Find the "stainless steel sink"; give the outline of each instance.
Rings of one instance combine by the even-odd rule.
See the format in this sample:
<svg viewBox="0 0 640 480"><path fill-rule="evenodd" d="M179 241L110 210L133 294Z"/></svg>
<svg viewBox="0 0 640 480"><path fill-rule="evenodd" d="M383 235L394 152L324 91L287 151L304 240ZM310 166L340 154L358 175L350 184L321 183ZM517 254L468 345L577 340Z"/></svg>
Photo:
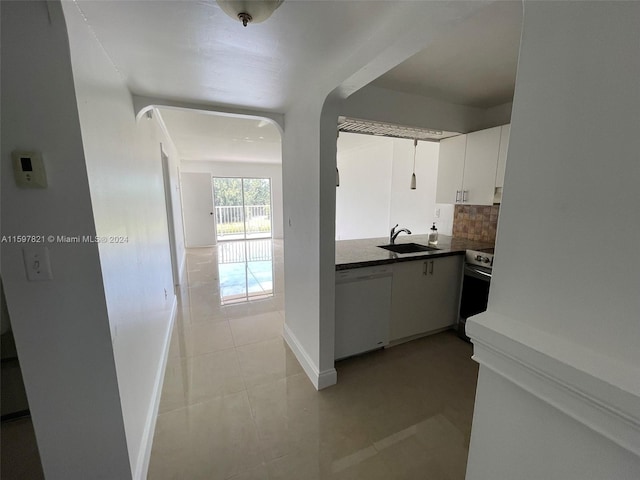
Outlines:
<svg viewBox="0 0 640 480"><path fill-rule="evenodd" d="M413 253L429 251L435 251L439 249L437 248L414 243L402 243L400 244L396 244L382 245L378 247L397 253L404 254L409 253Z"/></svg>

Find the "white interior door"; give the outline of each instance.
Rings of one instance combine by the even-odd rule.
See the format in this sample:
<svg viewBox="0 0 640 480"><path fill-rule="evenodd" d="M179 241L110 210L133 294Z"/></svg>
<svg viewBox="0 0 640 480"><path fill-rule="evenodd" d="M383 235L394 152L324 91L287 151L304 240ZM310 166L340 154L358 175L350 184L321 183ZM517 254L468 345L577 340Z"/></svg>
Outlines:
<svg viewBox="0 0 640 480"><path fill-rule="evenodd" d="M169 169L169 159L165 152L161 144L160 146L165 198L165 205L167 217L168 236L169 240L171 264L174 286L179 285L180 281L176 247L173 208Z"/></svg>
<svg viewBox="0 0 640 480"><path fill-rule="evenodd" d="M183 206L183 215L185 230L185 243L187 248L215 245L216 240L213 210L212 183L212 178L210 174L206 173L182 173L181 178Z"/></svg>

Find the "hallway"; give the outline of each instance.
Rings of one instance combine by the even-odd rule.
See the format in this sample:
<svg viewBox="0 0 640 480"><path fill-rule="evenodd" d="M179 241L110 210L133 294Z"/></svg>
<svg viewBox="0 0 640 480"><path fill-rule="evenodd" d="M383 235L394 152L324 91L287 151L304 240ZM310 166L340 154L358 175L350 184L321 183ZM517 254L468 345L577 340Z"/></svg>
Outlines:
<svg viewBox="0 0 640 480"><path fill-rule="evenodd" d="M181 291L150 462L148 479L268 480L283 479L434 479L451 480L464 478L478 366L470 359L472 347L448 332L337 363L339 384L317 393L281 336L284 319L283 241L273 240L273 288L258 300L221 305L220 286L242 283L221 277L219 272L240 270L219 268L218 259L229 258L226 245L187 251L186 281ZM247 247L245 257L250 262L252 248ZM251 290L251 274L246 279L247 290ZM260 248L260 261L264 261L264 248ZM260 287L269 282L252 282Z"/></svg>

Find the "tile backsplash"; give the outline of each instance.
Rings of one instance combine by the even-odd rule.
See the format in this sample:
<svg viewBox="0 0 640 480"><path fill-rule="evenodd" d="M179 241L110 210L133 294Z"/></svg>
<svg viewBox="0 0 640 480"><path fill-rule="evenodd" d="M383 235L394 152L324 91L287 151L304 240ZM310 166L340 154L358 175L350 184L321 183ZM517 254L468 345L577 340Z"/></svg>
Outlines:
<svg viewBox="0 0 640 480"><path fill-rule="evenodd" d="M453 224L453 236L476 241L495 242L499 210L499 205L490 206L476 205L455 205Z"/></svg>

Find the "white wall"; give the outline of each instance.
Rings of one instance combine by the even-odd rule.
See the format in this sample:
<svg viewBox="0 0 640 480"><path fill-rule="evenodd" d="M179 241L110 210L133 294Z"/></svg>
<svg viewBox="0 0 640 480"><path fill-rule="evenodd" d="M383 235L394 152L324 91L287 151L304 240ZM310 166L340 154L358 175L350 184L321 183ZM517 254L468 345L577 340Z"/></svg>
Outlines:
<svg viewBox="0 0 640 480"><path fill-rule="evenodd" d="M477 108L454 104L423 96L390 90L368 84L346 99L340 113L349 117L380 121L398 124L466 133L487 128L505 123L509 123L509 109L502 108L490 109Z"/></svg>
<svg viewBox="0 0 640 480"><path fill-rule="evenodd" d="M551 479L574 480L599 480L603 479L636 480L640 477L640 457L622 448L603 436L595 435L589 427L574 419L489 369L480 369L476 399L472 442L466 479L507 479L530 480Z"/></svg>
<svg viewBox="0 0 640 480"><path fill-rule="evenodd" d="M637 161L640 139L636 133L640 123L640 84L634 80L640 75L640 58L630 44L640 39L640 31L632 27L640 12L639 3L592 3L573 10L580 2L570 2L565 6L526 4L526 18L514 108L515 128L512 124L498 243L499 253L494 270L495 278L492 284L491 309L590 348L632 365L640 365L640 332L637 321L640 310L638 296L640 259L635 253L640 242L639 215L637 207L640 165ZM596 253L600 243L594 232L607 232L606 245L608 254ZM606 21L620 23L616 29L608 28ZM550 14L554 20L541 21ZM553 249L549 245L549 235L553 240Z"/></svg>
<svg viewBox="0 0 640 480"><path fill-rule="evenodd" d="M317 74L314 84L305 85L304 94L297 97L285 111L285 129L283 139L283 161L286 306L285 338L314 383L321 388L335 383L337 377L334 366L335 288L335 209L336 128L339 114L421 126L434 116L438 107L429 101L422 104L433 107L434 111L424 110L409 101L399 106L390 92L377 88L377 93L361 96L357 101L358 107L346 108L344 100L379 76L422 49L434 38L483 6L485 2L459 2L454 9L447 5L434 5L428 2L397 2L391 14L380 18L379 24L372 24L370 32L344 49L341 61ZM454 109L451 127L465 123L465 113Z"/></svg>
<svg viewBox="0 0 640 480"><path fill-rule="evenodd" d="M315 105L299 105L286 113L286 126L283 138L283 168L284 200L283 204L285 224L285 315L284 337L316 388L320 388L320 375L324 373L320 363L320 247L319 243L320 233L319 217L320 207L320 182L319 143L321 100ZM333 185L335 190L335 170L333 170ZM331 234L333 239L334 233L333 228ZM333 138L335 145L335 132Z"/></svg>
<svg viewBox="0 0 640 480"><path fill-rule="evenodd" d="M640 59L637 48L640 43L640 2L547 2L525 1L522 43L518 69L505 182L488 312L466 323L481 365L467 476L469 480L515 477L508 472L518 471L518 478L640 478L640 327L639 227L640 137ZM491 369L530 392L504 397L516 387L497 388L505 381L483 372ZM501 360L492 357L490 352L506 353ZM533 444L539 461L531 462Z"/></svg>
<svg viewBox="0 0 640 480"><path fill-rule="evenodd" d="M53 280L41 282L27 282L24 269L21 243L2 243L2 277L44 473L47 479L94 478L131 478L131 470L117 376L98 246L94 243L48 243ZM97 235L95 226L74 88L67 32L60 3L55 2L2 2L2 217L2 235ZM9 154L15 149L33 149L42 153L49 184L47 189L20 189L15 185Z"/></svg>
<svg viewBox="0 0 640 480"><path fill-rule="evenodd" d="M337 147L337 164L340 174L340 186L336 190L336 240L383 237L388 234L389 217L391 202L391 184L393 160L393 139L375 136L341 133Z"/></svg>
<svg viewBox="0 0 640 480"><path fill-rule="evenodd" d="M273 238L283 238L282 187L282 164L272 164L241 162L213 161L199 161L181 160L181 171L195 173L209 173L213 176L228 177L246 177L271 178L272 202L272 206L273 216L272 220Z"/></svg>
<svg viewBox="0 0 640 480"><path fill-rule="evenodd" d="M423 96L394 91L371 85L366 85L345 100L341 114L349 117L382 121L396 124L439 129L463 133L472 130L484 113L482 109L457 105Z"/></svg>
<svg viewBox="0 0 640 480"><path fill-rule="evenodd" d="M439 233L446 235L453 236L453 224L455 208L455 204L442 204L436 203L434 209L435 209L434 220L436 223Z"/></svg>
<svg viewBox="0 0 640 480"><path fill-rule="evenodd" d="M414 149L412 140L343 133L338 140L337 160L342 184L336 190L336 240L383 237L388 236L390 228L397 224L410 230L415 234L427 233L434 220L435 193L439 144L431 142L418 142L416 154L416 167L417 187L414 191L409 188L413 164Z"/></svg>
<svg viewBox="0 0 640 480"><path fill-rule="evenodd" d="M507 103L486 109L484 113L484 117L482 122L480 128L475 128L474 131L509 124L511 120L513 102L509 102Z"/></svg>
<svg viewBox="0 0 640 480"><path fill-rule="evenodd" d="M130 94L122 79L87 26L75 5L66 3L64 11L68 26L76 94L97 234L101 236L119 235L127 237L126 243L101 243L99 249L116 365L129 454L134 475L141 478L146 470L163 376L175 300L169 250L167 220L160 147L161 142L169 155L171 173L176 173L176 152L156 121L144 118L136 122Z"/></svg>
<svg viewBox="0 0 640 480"><path fill-rule="evenodd" d="M391 204L389 229L396 224L410 229L413 234L427 234L435 219L435 198L438 166L439 144L432 142L418 142L416 154L416 169L417 187L414 191L410 189L411 174L413 166L413 158L414 148L412 140L400 139L393 139L394 150L393 159L393 173L391 181Z"/></svg>

